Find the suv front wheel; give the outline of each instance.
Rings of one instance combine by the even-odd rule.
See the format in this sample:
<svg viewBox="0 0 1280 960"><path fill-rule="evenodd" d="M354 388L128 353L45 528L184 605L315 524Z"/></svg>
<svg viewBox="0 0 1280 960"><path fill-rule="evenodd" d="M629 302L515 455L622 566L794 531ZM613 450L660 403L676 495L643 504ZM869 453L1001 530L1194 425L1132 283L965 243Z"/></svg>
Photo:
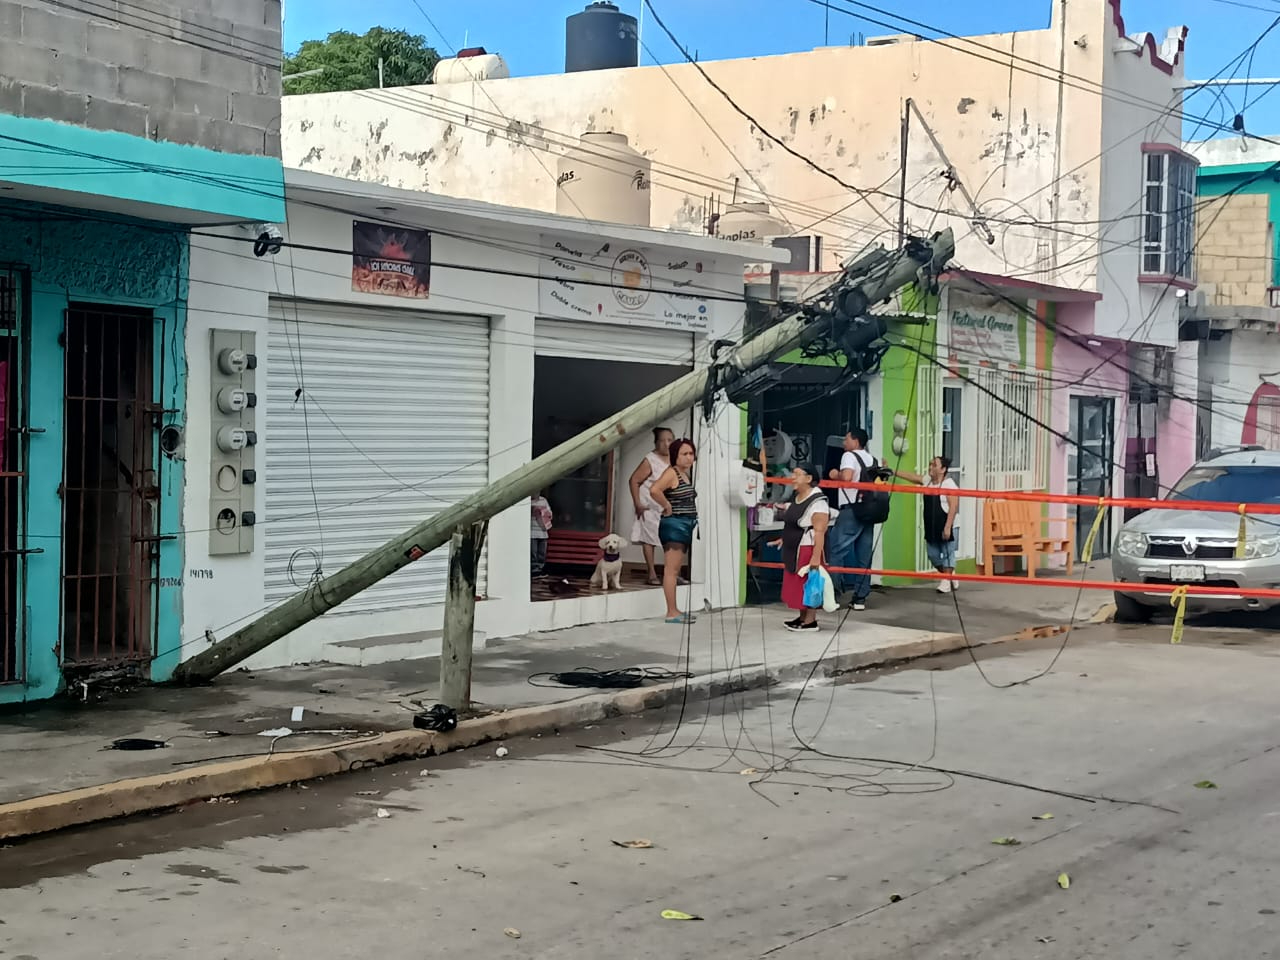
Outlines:
<svg viewBox="0 0 1280 960"><path fill-rule="evenodd" d="M1115 623L1149 623L1154 615L1154 609L1142 604L1128 596L1120 593L1114 593L1114 599L1116 608Z"/></svg>

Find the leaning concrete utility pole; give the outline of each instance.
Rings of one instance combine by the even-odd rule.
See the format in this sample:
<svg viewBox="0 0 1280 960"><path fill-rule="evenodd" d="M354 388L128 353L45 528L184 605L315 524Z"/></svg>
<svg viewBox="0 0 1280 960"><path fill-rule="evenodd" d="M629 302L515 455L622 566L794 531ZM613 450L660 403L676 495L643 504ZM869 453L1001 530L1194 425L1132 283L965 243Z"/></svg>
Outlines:
<svg viewBox="0 0 1280 960"><path fill-rule="evenodd" d="M883 321L867 317L869 309L915 281L931 285L955 251L953 234L949 228L927 240L912 239L898 252L877 249L848 262L834 282L812 301L797 307L789 316L737 346L708 368L695 370L446 509L295 596L177 667L175 681L186 684L205 683L410 563L449 542L460 528L485 521L657 424L734 385L756 368L823 335L842 345L846 353L871 345L883 332Z"/></svg>

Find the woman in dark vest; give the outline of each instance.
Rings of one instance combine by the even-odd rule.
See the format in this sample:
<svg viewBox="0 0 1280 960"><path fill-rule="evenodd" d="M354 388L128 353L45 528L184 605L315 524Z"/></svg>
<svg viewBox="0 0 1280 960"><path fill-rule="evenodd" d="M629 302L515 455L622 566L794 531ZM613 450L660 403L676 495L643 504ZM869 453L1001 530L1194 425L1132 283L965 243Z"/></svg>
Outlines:
<svg viewBox="0 0 1280 960"><path fill-rule="evenodd" d="M805 583L810 571L821 568L830 516L830 507L824 492L817 487L819 473L812 464L804 464L794 467L792 474L794 494L786 509L781 541L784 569L782 598L788 607L799 612L797 617L785 623L787 629L796 632L818 631L817 608L806 607L804 600Z"/></svg>

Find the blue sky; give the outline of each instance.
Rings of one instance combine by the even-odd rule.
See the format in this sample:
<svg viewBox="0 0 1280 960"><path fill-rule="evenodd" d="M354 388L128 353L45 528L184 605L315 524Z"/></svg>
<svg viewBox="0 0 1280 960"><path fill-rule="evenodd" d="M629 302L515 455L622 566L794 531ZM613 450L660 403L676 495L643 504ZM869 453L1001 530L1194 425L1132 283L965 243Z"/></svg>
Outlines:
<svg viewBox="0 0 1280 960"><path fill-rule="evenodd" d="M285 49L342 28L360 33L374 25L402 28L423 35L443 53L465 44L481 45L506 57L514 76L553 73L563 69L564 18L585 7L585 0L472 0L466 3L417 0L444 35L443 41L412 0L286 0ZM871 36L892 32L885 27L832 10L829 15L815 0L654 0L654 5L680 40L705 60L794 52L823 44L826 29L832 44L846 43L855 32ZM1123 10L1129 32L1148 30L1161 37L1167 27L1184 24L1191 28L1188 44L1188 78L1207 80L1235 58L1280 15L1280 0L1124 0ZM1049 22L1051 0L869 0L872 4L955 34L969 35L1042 28ZM1186 112L1227 124L1244 103L1246 87L1220 89L1231 105L1212 93L1199 93L1187 103ZM1249 101L1265 93L1265 99L1245 112L1249 131L1261 134L1280 134L1280 94L1255 85L1247 88ZM676 62L682 57L651 20L644 28L642 61ZM1251 76L1280 76L1280 26L1256 49ZM638 15L640 0L615 0L624 10ZM1240 64L1236 76L1245 77L1248 64Z"/></svg>

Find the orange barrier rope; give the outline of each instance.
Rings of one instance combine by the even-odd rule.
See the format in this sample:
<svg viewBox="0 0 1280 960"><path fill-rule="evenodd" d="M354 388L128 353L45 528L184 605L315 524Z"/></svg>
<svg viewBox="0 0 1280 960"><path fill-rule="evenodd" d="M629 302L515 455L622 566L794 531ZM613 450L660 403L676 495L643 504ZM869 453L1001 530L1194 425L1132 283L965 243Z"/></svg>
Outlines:
<svg viewBox="0 0 1280 960"><path fill-rule="evenodd" d="M987 583L1079 589L1095 589L1133 593L1147 593L1194 597L1198 596L1242 598L1280 599L1280 589L1222 587L1107 581L1094 581L1071 579L1050 579L930 572L852 568L823 565L824 569L831 573L852 574L925 580L948 580L960 582ZM763 569L785 569L783 563L753 560L753 553L748 551L748 566Z"/></svg>
<svg viewBox="0 0 1280 960"><path fill-rule="evenodd" d="M1106 506L1148 510L1153 508L1208 512L1238 512L1243 514L1280 516L1280 504L1248 504L1185 500L1174 501L1151 499L1086 496L1022 491L990 491L961 488L947 489L906 484L884 484L823 480L817 485L826 489L848 489L937 496L1089 506ZM785 485L792 485L791 478L765 477L766 482Z"/></svg>

